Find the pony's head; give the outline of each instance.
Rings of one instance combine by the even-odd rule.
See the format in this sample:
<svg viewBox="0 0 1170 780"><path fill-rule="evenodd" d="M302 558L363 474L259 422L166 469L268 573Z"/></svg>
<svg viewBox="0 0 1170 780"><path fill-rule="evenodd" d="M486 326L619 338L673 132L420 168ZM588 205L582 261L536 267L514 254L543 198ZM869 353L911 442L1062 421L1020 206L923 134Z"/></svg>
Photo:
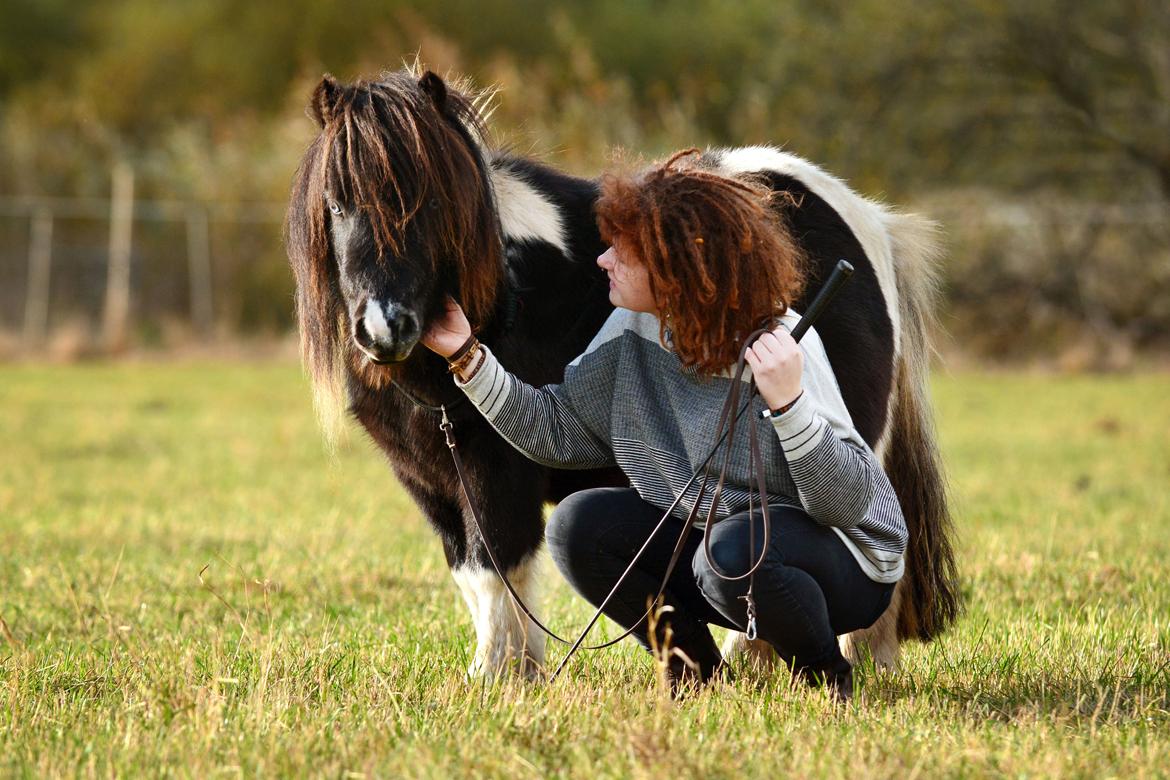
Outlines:
<svg viewBox="0 0 1170 780"><path fill-rule="evenodd" d="M485 136L474 98L415 66L347 86L326 75L313 91L308 111L321 128L295 174L285 228L286 245L297 284L297 307L304 360L319 391L340 401L340 379L345 367L369 373L376 365L398 363L409 357L434 316L442 312L448 292L461 302L474 328L490 317L503 276L500 240L486 167L478 141Z"/></svg>

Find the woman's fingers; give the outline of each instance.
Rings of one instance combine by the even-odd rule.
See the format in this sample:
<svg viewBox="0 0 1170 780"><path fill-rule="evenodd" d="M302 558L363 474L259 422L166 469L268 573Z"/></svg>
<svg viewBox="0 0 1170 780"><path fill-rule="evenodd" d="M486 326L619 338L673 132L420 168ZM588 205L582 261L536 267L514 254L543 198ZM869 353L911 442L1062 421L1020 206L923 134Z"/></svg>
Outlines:
<svg viewBox="0 0 1170 780"><path fill-rule="evenodd" d="M769 334L765 333L755 340L751 348L752 350L756 350L758 355L762 356L771 352L765 340L765 339Z"/></svg>
<svg viewBox="0 0 1170 780"><path fill-rule="evenodd" d="M755 344L762 345L769 353L781 356L795 351L799 348L789 332L781 328L776 331L769 332L761 335Z"/></svg>
<svg viewBox="0 0 1170 780"><path fill-rule="evenodd" d="M471 333L470 327L459 303L448 294L445 303L445 311L433 321L427 331L420 339L424 345L442 356L448 356L457 350Z"/></svg>
<svg viewBox="0 0 1170 780"><path fill-rule="evenodd" d="M781 341L772 332L768 332L761 335L756 341L753 347L759 351L761 356L770 355L778 355L782 353L783 345Z"/></svg>

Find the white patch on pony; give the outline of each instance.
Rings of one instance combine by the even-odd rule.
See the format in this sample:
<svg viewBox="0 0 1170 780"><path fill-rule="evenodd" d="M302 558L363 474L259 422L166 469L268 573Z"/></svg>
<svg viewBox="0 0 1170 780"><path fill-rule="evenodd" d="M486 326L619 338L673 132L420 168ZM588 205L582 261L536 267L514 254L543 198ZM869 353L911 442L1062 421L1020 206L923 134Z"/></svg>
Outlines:
<svg viewBox="0 0 1170 780"><path fill-rule="evenodd" d="M388 342L393 339L381 303L371 298L366 303L363 321L367 334L376 342Z"/></svg>
<svg viewBox="0 0 1170 780"><path fill-rule="evenodd" d="M544 661L545 642L543 632L517 607L505 586L493 569L469 564L452 570L452 575L471 612L477 638L476 652L467 673L471 676L493 678L508 670L516 671L526 678L535 678L539 673ZM531 608L538 590L539 569L537 555L533 555L507 574L510 581L526 604Z"/></svg>
<svg viewBox="0 0 1170 780"><path fill-rule="evenodd" d="M825 201L838 214L853 233L875 270L893 329L895 362L901 351L901 331L894 263L890 239L885 223L886 209L880 204L859 195L841 180L801 157L770 146L747 147L713 150L712 155L721 170L729 174L771 171L797 179Z"/></svg>
<svg viewBox="0 0 1170 780"><path fill-rule="evenodd" d="M491 168L490 174L502 231L505 239L521 240L539 240L550 244L568 257L569 253L562 216L556 204L521 176L507 169Z"/></svg>

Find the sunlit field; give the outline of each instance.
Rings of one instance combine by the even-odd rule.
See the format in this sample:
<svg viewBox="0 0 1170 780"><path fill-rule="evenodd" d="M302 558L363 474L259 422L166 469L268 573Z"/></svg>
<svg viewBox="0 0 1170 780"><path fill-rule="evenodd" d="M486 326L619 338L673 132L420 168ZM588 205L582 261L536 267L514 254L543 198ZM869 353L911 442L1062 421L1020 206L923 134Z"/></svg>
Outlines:
<svg viewBox="0 0 1170 780"><path fill-rule="evenodd" d="M632 644L578 657L556 684L466 680L474 633L435 538L372 447L356 431L333 457L322 448L304 379L293 364L157 364L0 367L0 774L426 776L747 777L824 776L1156 776L1170 768L1170 374L1088 378L1006 373L939 374L934 386L958 525L966 607L960 623L932 645L907 645L901 671L883 676L861 667L855 705L838 713L819 692L790 688L787 678L740 667L735 678L677 706L665 697L650 658ZM549 567L543 610L557 627L579 628L591 613Z"/></svg>

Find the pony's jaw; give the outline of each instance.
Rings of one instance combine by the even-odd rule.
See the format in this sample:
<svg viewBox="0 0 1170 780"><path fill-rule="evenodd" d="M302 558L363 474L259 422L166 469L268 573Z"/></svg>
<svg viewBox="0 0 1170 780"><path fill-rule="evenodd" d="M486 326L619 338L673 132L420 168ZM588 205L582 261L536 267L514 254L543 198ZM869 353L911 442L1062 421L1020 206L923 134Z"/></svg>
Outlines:
<svg viewBox="0 0 1170 780"><path fill-rule="evenodd" d="M389 353L373 351L355 342L358 350L369 362L380 366L400 363L408 359L414 350L414 343L404 349Z"/></svg>

